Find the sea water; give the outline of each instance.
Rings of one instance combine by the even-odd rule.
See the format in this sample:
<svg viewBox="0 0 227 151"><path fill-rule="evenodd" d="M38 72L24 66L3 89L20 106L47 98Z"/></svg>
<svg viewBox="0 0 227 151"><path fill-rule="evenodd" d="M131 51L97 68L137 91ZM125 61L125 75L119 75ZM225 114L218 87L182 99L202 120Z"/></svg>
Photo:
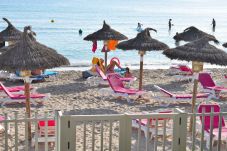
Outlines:
<svg viewBox="0 0 227 151"><path fill-rule="evenodd" d="M23 30L23 27L27 25L32 25L33 30L36 32L38 41L46 45L55 49L70 60L71 65L72 66L66 69L85 69L89 67L93 56L105 58L101 50L104 42L98 42L98 49L94 54L91 50L92 43L88 41L84 41L83 38L87 35L101 28L104 20L114 29L120 32L130 38L134 38L137 33L136 29L138 21L143 24L142 28L151 27L158 30L157 34L151 30L151 36L165 43L171 48L175 47L175 42L172 37L174 36L176 32L181 32L186 28L193 25L206 32L215 36L222 43L227 41L227 0L139 0L56 0L0 0L0 17L7 17L18 29ZM171 63L176 63L179 61L172 61L164 56L161 51L152 51L145 54L144 59L144 64L145 68L168 68ZM114 57L118 57L121 61L122 66L128 66L132 68L139 68L139 56L137 50L126 51L116 50L108 53L108 59ZM215 18L217 24L215 32L212 32L211 23L213 18ZM171 18L174 25L171 31L168 30L168 20ZM7 25L2 19L0 22L0 30L5 29ZM79 28L83 30L82 37L78 33ZM226 50L220 45L215 45L219 48ZM54 19L54 23L50 22ZM184 44L184 41L179 44Z"/></svg>

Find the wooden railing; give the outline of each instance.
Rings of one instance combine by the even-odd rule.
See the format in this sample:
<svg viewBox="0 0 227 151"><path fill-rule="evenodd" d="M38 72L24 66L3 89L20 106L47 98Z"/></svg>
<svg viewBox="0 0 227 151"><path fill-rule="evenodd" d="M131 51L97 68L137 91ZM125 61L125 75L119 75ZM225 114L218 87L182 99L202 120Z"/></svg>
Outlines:
<svg viewBox="0 0 227 151"><path fill-rule="evenodd" d="M0 137L0 150L16 150L14 151L23 150L27 151L32 150L36 151L40 150L44 151L51 150L49 142L56 142L52 144L52 150L61 151L94 151L98 150L102 151L107 150L132 151L155 151L159 150L186 151L186 148L193 151L196 150L215 150L219 151L223 150L223 145L222 140L226 141L227 132L222 131L222 123L219 119L218 128L214 129L212 125L210 128L209 133L204 130L204 124L200 121L204 122L205 116L215 117L220 119L227 115L227 112L215 113L186 113L176 108L172 113L151 113L137 114L131 113L107 115L70 115L56 110L55 117L48 117L47 112L43 117L39 117L37 111L32 118L18 118L18 114L15 112L14 116L9 118L7 114L5 114L5 120L0 121L0 124L4 126L5 131ZM53 120L54 118L56 123L55 132L55 136L49 136L48 133L49 129L47 125L48 120ZM40 130L38 127L38 121L45 121L45 125L44 135L40 136ZM28 138L28 122L32 122L32 127L33 137L31 141ZM192 132L189 132L189 128L190 118L192 118ZM214 120L211 120L210 125L214 124ZM39 142L43 142L41 146ZM226 145L224 145L226 151Z"/></svg>

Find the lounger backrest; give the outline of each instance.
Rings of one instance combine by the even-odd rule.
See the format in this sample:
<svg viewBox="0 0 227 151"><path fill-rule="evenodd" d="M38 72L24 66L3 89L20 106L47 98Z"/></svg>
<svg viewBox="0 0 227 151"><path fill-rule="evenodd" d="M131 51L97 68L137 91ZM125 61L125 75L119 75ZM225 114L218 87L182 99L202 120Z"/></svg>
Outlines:
<svg viewBox="0 0 227 151"><path fill-rule="evenodd" d="M185 65L183 65L179 66L180 70L183 71L188 72L192 72L191 68L189 68L189 67Z"/></svg>
<svg viewBox="0 0 227 151"><path fill-rule="evenodd" d="M97 73L101 76L103 80L106 80L107 78L105 74L104 74L102 70L101 72L101 70L97 65L95 66L96 68Z"/></svg>
<svg viewBox="0 0 227 151"><path fill-rule="evenodd" d="M109 74L108 76L107 74L107 79L111 87L115 92L122 88L124 88L124 85L122 81L120 80L119 75L115 74Z"/></svg>
<svg viewBox="0 0 227 151"><path fill-rule="evenodd" d="M212 87L216 85L215 84L210 74L208 73L199 73L199 80L201 84L203 87L204 88L208 87Z"/></svg>
<svg viewBox="0 0 227 151"><path fill-rule="evenodd" d="M220 106L217 104L200 104L198 108L198 113L202 113L204 109L204 113L210 113L213 107L213 112L220 112ZM211 119L210 116L204 116L204 128L205 130L209 130L210 128L210 123ZM219 116L217 115L215 115L213 119L213 128L218 128L219 126ZM224 117L222 117L222 126L225 126ZM201 124L202 122L202 116L200 116Z"/></svg>
<svg viewBox="0 0 227 151"><path fill-rule="evenodd" d="M8 90L0 81L0 85L3 90L9 97L13 97L13 94L10 92Z"/></svg>
<svg viewBox="0 0 227 151"><path fill-rule="evenodd" d="M170 92L156 85L154 85L155 88L167 95L171 97L173 97L173 94Z"/></svg>

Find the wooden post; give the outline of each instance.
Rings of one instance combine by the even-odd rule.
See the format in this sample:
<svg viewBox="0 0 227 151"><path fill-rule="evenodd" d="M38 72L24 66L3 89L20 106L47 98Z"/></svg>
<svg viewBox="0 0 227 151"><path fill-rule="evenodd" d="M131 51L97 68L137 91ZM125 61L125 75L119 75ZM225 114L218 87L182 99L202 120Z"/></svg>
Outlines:
<svg viewBox="0 0 227 151"><path fill-rule="evenodd" d="M29 77L25 77L25 89L26 103L26 110L27 118L31 119L29 118L31 118L31 114L30 107L31 109L30 104L30 84ZM31 123L29 120L28 125L28 138L30 141L32 137L31 136Z"/></svg>
<svg viewBox="0 0 227 151"><path fill-rule="evenodd" d="M140 57L140 69L139 82L139 90L142 90L142 86L143 72L143 57L145 53L144 51L139 51Z"/></svg>
<svg viewBox="0 0 227 151"><path fill-rule="evenodd" d="M194 76L194 80L193 91L192 103L191 112L194 113L195 111L194 112L196 100L197 95L198 81L199 72L203 70L203 63L201 62L193 61L192 64L192 68ZM190 118L190 120L189 131L192 132L193 118Z"/></svg>

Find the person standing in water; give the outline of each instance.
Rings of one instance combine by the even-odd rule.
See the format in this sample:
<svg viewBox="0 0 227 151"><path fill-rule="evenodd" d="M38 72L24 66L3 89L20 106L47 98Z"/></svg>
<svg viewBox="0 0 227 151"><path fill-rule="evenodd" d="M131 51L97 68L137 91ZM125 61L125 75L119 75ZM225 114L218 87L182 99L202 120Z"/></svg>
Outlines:
<svg viewBox="0 0 227 151"><path fill-rule="evenodd" d="M215 32L216 22L214 18L213 18L212 22L211 26L212 24L212 28L213 32Z"/></svg>
<svg viewBox="0 0 227 151"><path fill-rule="evenodd" d="M172 19L169 19L168 25L169 27L169 31L170 31L172 26L174 25L171 23Z"/></svg>
<svg viewBox="0 0 227 151"><path fill-rule="evenodd" d="M137 31L140 32L142 31L142 24L138 22Z"/></svg>
<svg viewBox="0 0 227 151"><path fill-rule="evenodd" d="M79 29L79 35L82 35L83 32L82 29Z"/></svg>

